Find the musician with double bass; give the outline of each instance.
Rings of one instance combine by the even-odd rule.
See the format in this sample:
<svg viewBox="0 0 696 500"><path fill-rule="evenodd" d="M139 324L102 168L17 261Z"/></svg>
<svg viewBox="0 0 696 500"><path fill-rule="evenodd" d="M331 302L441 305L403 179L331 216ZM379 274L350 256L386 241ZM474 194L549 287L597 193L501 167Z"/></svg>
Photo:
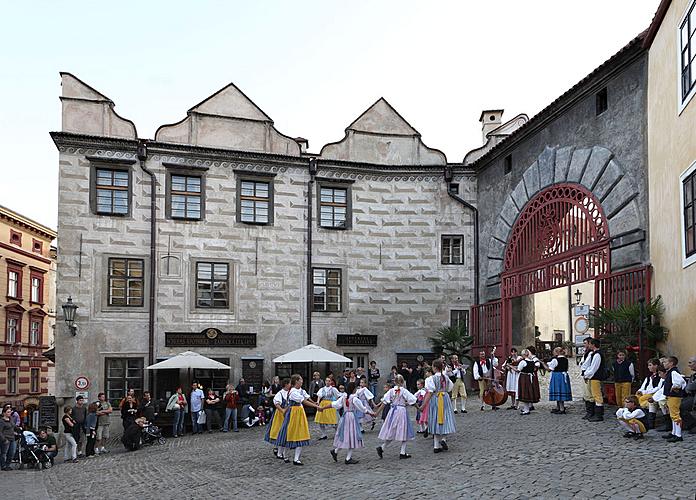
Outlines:
<svg viewBox="0 0 696 500"><path fill-rule="evenodd" d="M479 351L479 358L474 362L473 371L474 380L478 381L479 391L479 396L481 404L480 410L484 411L485 404L484 397L492 381L495 381L495 370L498 365L498 360L495 356L495 347L494 347L489 358L487 357L485 351ZM492 402L491 406L493 410L497 410L498 408L495 401L490 401Z"/></svg>

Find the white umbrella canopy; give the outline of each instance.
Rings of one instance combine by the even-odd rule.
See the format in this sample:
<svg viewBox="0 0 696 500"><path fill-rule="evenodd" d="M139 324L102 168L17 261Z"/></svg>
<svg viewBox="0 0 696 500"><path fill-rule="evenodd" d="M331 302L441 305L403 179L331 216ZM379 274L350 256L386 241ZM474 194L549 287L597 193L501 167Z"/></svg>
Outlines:
<svg viewBox="0 0 696 500"><path fill-rule="evenodd" d="M211 359L193 351L186 351L163 361L154 364L147 367L148 370L169 369L231 369L231 367L227 365Z"/></svg>
<svg viewBox="0 0 696 500"><path fill-rule="evenodd" d="M318 362L341 363L349 363L353 361L351 359L318 346L313 344L308 344L306 346L273 359L273 363L307 363Z"/></svg>

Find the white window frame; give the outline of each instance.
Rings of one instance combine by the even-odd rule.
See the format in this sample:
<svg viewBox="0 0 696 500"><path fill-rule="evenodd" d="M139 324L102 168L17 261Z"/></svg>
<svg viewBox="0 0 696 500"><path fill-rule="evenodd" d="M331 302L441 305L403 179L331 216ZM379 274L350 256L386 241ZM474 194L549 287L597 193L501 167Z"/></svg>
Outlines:
<svg viewBox="0 0 696 500"><path fill-rule="evenodd" d="M682 267L685 268L695 263L696 263L696 254L686 257L686 242L685 233L684 208L684 191L683 184L686 178L696 171L696 160L679 176L679 183L680 211L679 215L680 225L680 234L682 262Z"/></svg>
<svg viewBox="0 0 696 500"><path fill-rule="evenodd" d="M18 298L18 295L20 283L20 275L17 271L9 270L8 273L8 296L12 298Z"/></svg>
<svg viewBox="0 0 696 500"><path fill-rule="evenodd" d="M696 9L696 0L691 0L688 4L685 10L676 26L677 70L677 93L678 115L680 115L690 102L696 93L696 86L693 87L687 96L682 99L681 48L681 35L680 28L692 8ZM696 72L696 67L692 69Z"/></svg>

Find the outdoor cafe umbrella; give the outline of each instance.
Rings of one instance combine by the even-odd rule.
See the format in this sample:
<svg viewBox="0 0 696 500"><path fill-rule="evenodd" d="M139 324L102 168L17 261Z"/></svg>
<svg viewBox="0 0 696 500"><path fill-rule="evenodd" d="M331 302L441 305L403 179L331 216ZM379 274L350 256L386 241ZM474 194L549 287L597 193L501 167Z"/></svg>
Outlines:
<svg viewBox="0 0 696 500"><path fill-rule="evenodd" d="M352 363L351 359L313 344L308 344L306 346L273 359L273 363L311 363L318 362L341 363Z"/></svg>
<svg viewBox="0 0 696 500"><path fill-rule="evenodd" d="M231 370L230 366L211 359L193 351L185 351L163 361L154 364L147 367L148 370L171 369L188 369L188 377L190 383L191 381L190 372L192 368L197 369L222 369Z"/></svg>

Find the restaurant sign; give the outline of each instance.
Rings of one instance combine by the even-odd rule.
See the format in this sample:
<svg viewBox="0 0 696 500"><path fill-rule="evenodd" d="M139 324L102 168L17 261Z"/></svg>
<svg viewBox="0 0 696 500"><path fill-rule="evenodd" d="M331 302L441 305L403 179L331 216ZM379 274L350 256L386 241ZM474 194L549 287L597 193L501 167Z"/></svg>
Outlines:
<svg viewBox="0 0 696 500"><path fill-rule="evenodd" d="M377 335L344 334L337 334L337 346L377 346Z"/></svg>
<svg viewBox="0 0 696 500"><path fill-rule="evenodd" d="M216 328L208 328L199 333L181 332L165 332L165 347L233 347L252 348L256 347L256 333L226 333Z"/></svg>

